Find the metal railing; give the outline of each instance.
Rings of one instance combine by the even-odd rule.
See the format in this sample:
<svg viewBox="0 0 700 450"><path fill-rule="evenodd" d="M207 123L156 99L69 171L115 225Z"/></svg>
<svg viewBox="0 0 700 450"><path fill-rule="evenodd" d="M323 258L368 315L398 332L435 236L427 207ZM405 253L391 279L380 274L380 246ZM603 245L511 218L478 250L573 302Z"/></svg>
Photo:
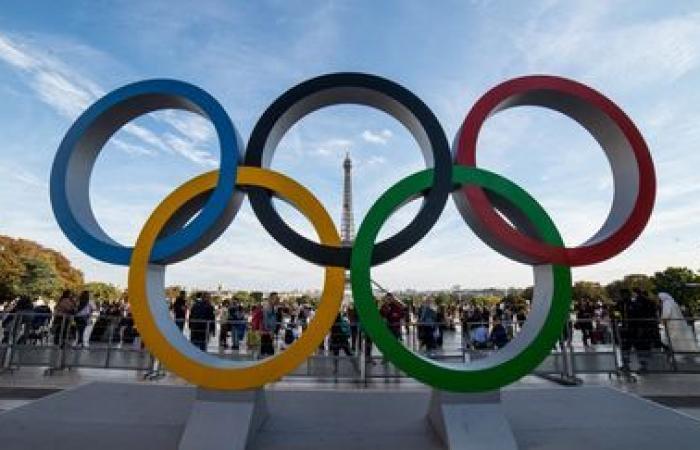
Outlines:
<svg viewBox="0 0 700 450"><path fill-rule="evenodd" d="M700 357L697 328L700 319L686 319L681 322L650 320L623 321L607 319L571 320L563 331L561 340L534 373L566 384L577 383L577 374L600 373L628 377L631 371L686 373L700 373ZM45 366L47 374L81 367L136 370L144 372L144 378L160 377L164 372L142 344L132 319L127 316L113 316L101 315L83 319L72 316L51 315L28 312L2 315L0 323L0 371L13 371L25 366ZM463 364L487 357L516 336L522 327L517 321L502 321L503 330L497 339L492 321L462 323L453 321L439 324L433 323L402 322L394 327L397 335L408 348L429 358L445 362ZM305 326L284 320L268 331L253 330L248 321L208 321L187 320L178 324L187 338L208 352L229 360L252 361L282 351L300 336ZM316 353L310 357L289 376L365 382L372 379L397 380L405 376L387 362L358 325L354 324L343 336L329 335Z"/></svg>

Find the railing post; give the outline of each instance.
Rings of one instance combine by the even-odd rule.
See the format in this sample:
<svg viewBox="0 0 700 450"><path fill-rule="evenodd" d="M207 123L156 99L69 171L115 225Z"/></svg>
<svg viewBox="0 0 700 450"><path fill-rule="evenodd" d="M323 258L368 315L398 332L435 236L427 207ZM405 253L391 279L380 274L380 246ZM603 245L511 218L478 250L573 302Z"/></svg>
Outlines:
<svg viewBox="0 0 700 450"><path fill-rule="evenodd" d="M8 336L6 350L4 356L2 367L2 371L10 371L11 369L12 358L13 356L15 334L17 318L16 312L15 314L9 314L13 317L10 328L10 332L5 336ZM3 334L5 334L5 330L3 328Z"/></svg>
<svg viewBox="0 0 700 450"><path fill-rule="evenodd" d="M673 348L673 344L669 334L667 325L668 321L662 323L663 325L664 333L666 337L667 345L670 352L671 367L672 367L674 372L678 372L678 368L675 356L675 352ZM684 318L680 320L685 320ZM671 320L673 319L668 319Z"/></svg>
<svg viewBox="0 0 700 450"><path fill-rule="evenodd" d="M105 364L105 368L109 368L112 351L113 339L114 330L113 325L113 321L111 317L107 328L108 336L107 348L106 353Z"/></svg>

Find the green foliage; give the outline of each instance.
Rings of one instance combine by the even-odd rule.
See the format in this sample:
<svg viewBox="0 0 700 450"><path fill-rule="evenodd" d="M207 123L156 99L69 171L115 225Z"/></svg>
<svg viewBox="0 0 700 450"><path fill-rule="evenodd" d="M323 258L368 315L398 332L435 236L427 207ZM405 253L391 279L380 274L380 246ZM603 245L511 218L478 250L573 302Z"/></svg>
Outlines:
<svg viewBox="0 0 700 450"><path fill-rule="evenodd" d="M33 298L40 297L57 297L60 293L62 285L57 272L51 262L41 258L22 258L24 270L20 278L20 284L17 292L22 295L27 295Z"/></svg>
<svg viewBox="0 0 700 450"><path fill-rule="evenodd" d="M631 290L635 288L639 288L643 291L650 293L654 292L655 288L653 279L647 275L639 274L626 275L622 280L614 281L606 286L605 289L610 299L614 302L618 302L622 299L620 293L622 289L626 289Z"/></svg>
<svg viewBox="0 0 700 450"><path fill-rule="evenodd" d="M522 293L525 291L518 291L516 292L512 292L503 297L503 302L506 306L511 308L511 310L516 311L524 310L527 305L527 300Z"/></svg>
<svg viewBox="0 0 700 450"><path fill-rule="evenodd" d="M122 294L122 291L117 287L112 284L101 282L90 282L82 285L82 290L87 290L92 294L92 298L97 302L112 301L118 300Z"/></svg>
<svg viewBox="0 0 700 450"><path fill-rule="evenodd" d="M589 299L595 301L601 300L605 303L610 303L610 298L607 291L600 283L588 281L577 281L572 288L572 294L574 301L585 299Z"/></svg>
<svg viewBox="0 0 700 450"><path fill-rule="evenodd" d="M693 284L700 283L700 276L690 269L686 267L668 267L663 271L655 273L652 278L654 283L656 292L668 292L680 305L684 305L692 310L696 310L700 296L700 289L694 287L690 287L689 284Z"/></svg>
<svg viewBox="0 0 700 450"><path fill-rule="evenodd" d="M83 283L83 273L72 266L67 258L57 251L46 248L33 241L22 239L16 239L6 236L0 236L0 300L7 299L23 294L33 296L56 297L62 289L79 289Z"/></svg>
<svg viewBox="0 0 700 450"><path fill-rule="evenodd" d="M502 298L494 295L490 295L486 296L477 296L472 299L472 303L477 306L490 308L495 306L501 303Z"/></svg>

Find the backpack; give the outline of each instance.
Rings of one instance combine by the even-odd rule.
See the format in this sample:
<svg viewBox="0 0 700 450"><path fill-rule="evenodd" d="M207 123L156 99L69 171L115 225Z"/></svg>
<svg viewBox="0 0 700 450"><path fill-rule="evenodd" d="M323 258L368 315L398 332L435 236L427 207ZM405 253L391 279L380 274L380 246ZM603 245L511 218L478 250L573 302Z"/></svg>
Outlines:
<svg viewBox="0 0 700 450"><path fill-rule="evenodd" d="M293 329L289 327L285 329L284 338L284 343L289 345L293 343L295 339Z"/></svg>

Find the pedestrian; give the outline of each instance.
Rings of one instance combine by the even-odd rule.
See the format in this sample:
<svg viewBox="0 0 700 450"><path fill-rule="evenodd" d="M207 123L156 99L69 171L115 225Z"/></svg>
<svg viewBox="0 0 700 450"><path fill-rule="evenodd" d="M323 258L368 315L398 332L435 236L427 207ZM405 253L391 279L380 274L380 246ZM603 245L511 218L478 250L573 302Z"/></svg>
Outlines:
<svg viewBox="0 0 700 450"><path fill-rule="evenodd" d="M21 295L16 300L7 313L2 322L3 334L2 344L12 343L23 344L30 330L30 325L33 318L33 303L30 297L26 295Z"/></svg>
<svg viewBox="0 0 700 450"><path fill-rule="evenodd" d="M92 302L90 291L84 290L79 294L78 303L74 320L76 328L77 336L76 346L80 348L84 346L84 337L85 331L93 312L95 311L96 307L93 301Z"/></svg>
<svg viewBox="0 0 700 450"><path fill-rule="evenodd" d="M489 339L492 344L496 349L500 349L506 346L509 341L508 334L506 329L502 323L501 317L494 316L493 320L493 324L489 338Z"/></svg>
<svg viewBox="0 0 700 450"><path fill-rule="evenodd" d="M215 317L214 309L210 302L210 297L208 293L200 293L196 295L196 300L190 309L189 316L190 342L202 351L206 353L209 335L214 325Z"/></svg>
<svg viewBox="0 0 700 450"><path fill-rule="evenodd" d="M229 309L230 303L228 300L224 300L221 305L219 312L219 346L224 349L228 348L228 335L231 329L231 324L229 314Z"/></svg>
<svg viewBox="0 0 700 450"><path fill-rule="evenodd" d="M73 297L73 294L71 290L64 290L55 307L52 325L52 329L54 345L65 345L73 314L75 314L77 305Z"/></svg>
<svg viewBox="0 0 700 450"><path fill-rule="evenodd" d="M359 330L357 313L354 304L350 304L347 309L347 316L350 328L350 336L351 348L354 353L356 350Z"/></svg>
<svg viewBox="0 0 700 450"><path fill-rule="evenodd" d="M279 298L277 292L271 292L268 298L268 302L262 311L261 336L261 341L260 356L264 357L274 355L275 351L274 346L274 337L278 326L277 317L277 309Z"/></svg>
<svg viewBox="0 0 700 450"><path fill-rule="evenodd" d="M581 331L582 335L582 340L584 347L588 347L590 344L591 334L593 330L593 326L594 310L592 305L588 299L583 299L577 303L576 312L576 319L575 328Z"/></svg>
<svg viewBox="0 0 700 450"><path fill-rule="evenodd" d="M660 340L658 333L658 320L655 307L649 298L638 289L631 293L629 289L622 289L620 292L621 298L618 308L621 320L620 333L622 357L623 362L622 367L623 372L630 372L631 353L635 350L639 363L639 372L644 373L648 371L648 362L653 341Z"/></svg>
<svg viewBox="0 0 700 450"><path fill-rule="evenodd" d="M186 319L187 309L187 298L186 291L181 290L176 298L173 303L172 308L173 313L175 322L180 331L183 331Z"/></svg>
<svg viewBox="0 0 700 450"><path fill-rule="evenodd" d="M401 321L403 318L403 307L393 294L387 293L384 297L382 306L380 310L380 314L384 319L388 327L397 340L401 340Z"/></svg>

